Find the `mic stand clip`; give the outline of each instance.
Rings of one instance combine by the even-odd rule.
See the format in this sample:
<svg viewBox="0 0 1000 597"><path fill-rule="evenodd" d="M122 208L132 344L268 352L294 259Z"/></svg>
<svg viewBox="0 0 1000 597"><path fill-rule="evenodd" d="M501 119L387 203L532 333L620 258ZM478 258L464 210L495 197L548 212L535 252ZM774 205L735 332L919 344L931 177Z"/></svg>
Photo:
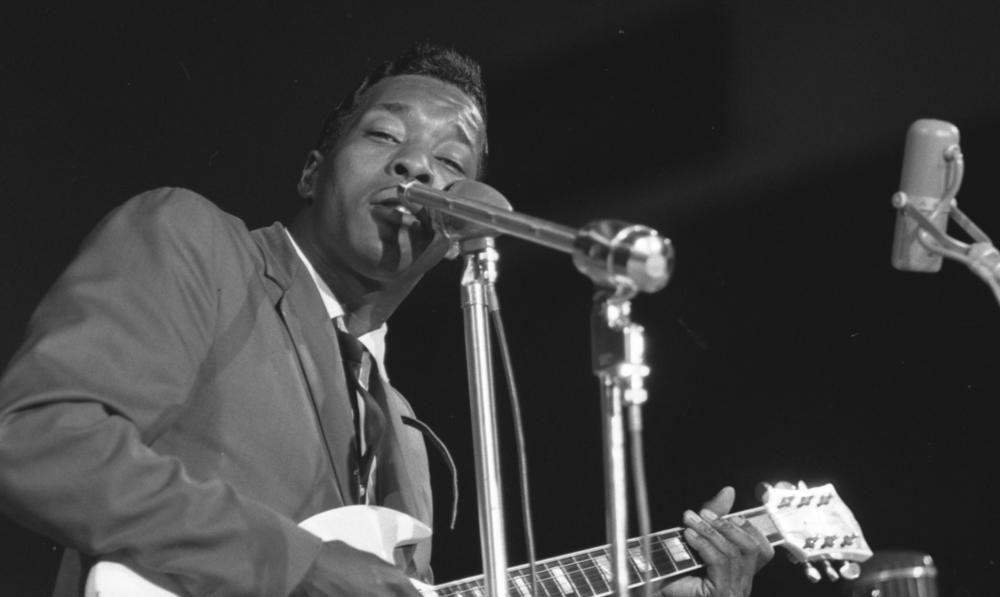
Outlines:
<svg viewBox="0 0 1000 597"><path fill-rule="evenodd" d="M933 223L937 210L928 217L917 208L905 193L898 192L893 195L892 202L895 208L904 210L907 215L913 218L920 229L918 240L929 251L960 262L964 264L991 287L998 301L1000 301L1000 254L989 237L964 213L958 207L956 198L950 197L941 201L938 210L947 210L948 216L975 241L971 243L962 242L947 235Z"/></svg>

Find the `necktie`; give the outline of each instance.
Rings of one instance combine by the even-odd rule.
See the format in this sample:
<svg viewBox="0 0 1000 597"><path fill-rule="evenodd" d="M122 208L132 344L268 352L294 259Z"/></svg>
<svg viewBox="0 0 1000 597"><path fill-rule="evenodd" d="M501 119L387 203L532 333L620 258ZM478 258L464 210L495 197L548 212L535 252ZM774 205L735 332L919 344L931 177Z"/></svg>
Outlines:
<svg viewBox="0 0 1000 597"><path fill-rule="evenodd" d="M357 482L359 497L362 502L367 502L370 483L375 466L381 438L385 429L385 414L376 396L375 385L379 383L378 372L372 355L360 341L348 332L342 330L335 322L335 327L343 358L349 373L348 377L355 410L355 425L358 436L357 449L358 459Z"/></svg>

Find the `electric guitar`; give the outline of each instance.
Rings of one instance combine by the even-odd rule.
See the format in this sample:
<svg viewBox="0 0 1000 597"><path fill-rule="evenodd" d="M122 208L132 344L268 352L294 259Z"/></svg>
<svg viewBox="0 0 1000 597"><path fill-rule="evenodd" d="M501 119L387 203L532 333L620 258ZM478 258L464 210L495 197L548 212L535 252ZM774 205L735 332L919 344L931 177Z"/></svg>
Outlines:
<svg viewBox="0 0 1000 597"><path fill-rule="evenodd" d="M817 583L823 575L816 566L832 581L840 577L853 578L858 575L858 564L873 556L853 515L830 484L809 488L800 482L798 486L768 486L762 506L738 513L763 533L772 544L787 549L791 559L805 565L809 579ZM413 544L430 537L431 531L425 524L397 511L375 506L348 506L320 513L299 524L325 541L340 540L392 563L394 547ZM536 562L538 589L542 595L572 595L587 597L609 596L614 592L610 548L605 546ZM627 541L630 587L640 586L647 569L655 582L698 570L704 565L683 539L681 527L651 534L650 558L645 557L638 538ZM86 597L173 597L177 595L149 581L120 563L101 561L90 570L85 591ZM484 577L478 576L434 586L413 582L424 595L442 597L483 597L486 593ZM528 597L532 591L529 566L523 565L507 570L509 593L518 597ZM841 561L839 572L832 565Z"/></svg>

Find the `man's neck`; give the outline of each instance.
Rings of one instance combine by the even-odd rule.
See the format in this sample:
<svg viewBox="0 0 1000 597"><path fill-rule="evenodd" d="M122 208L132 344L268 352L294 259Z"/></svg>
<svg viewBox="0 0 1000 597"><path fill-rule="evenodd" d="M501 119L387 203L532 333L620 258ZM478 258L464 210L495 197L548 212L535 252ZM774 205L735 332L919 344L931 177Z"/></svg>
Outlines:
<svg viewBox="0 0 1000 597"><path fill-rule="evenodd" d="M388 281L379 281L361 276L342 263L325 258L308 235L302 234L293 221L289 229L293 239L321 279L325 282L344 310L344 322L349 332L358 337L382 326L418 282L420 277L404 276Z"/></svg>

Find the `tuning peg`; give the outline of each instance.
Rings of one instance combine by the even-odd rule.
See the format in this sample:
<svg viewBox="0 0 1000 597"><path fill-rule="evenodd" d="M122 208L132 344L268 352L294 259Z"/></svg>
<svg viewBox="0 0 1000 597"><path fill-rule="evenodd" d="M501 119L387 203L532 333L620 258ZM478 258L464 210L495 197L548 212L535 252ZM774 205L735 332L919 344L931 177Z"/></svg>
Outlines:
<svg viewBox="0 0 1000 597"><path fill-rule="evenodd" d="M822 578L821 573L809 562L802 562L803 570L808 580L812 583L818 583Z"/></svg>
<svg viewBox="0 0 1000 597"><path fill-rule="evenodd" d="M756 484L754 492L755 496L760 502L765 503L768 501L768 492L774 487L770 483L764 482Z"/></svg>
<svg viewBox="0 0 1000 597"><path fill-rule="evenodd" d="M842 578L849 580L856 580L860 575L860 567L856 562L850 561L845 561L839 569L839 573Z"/></svg>
<svg viewBox="0 0 1000 597"><path fill-rule="evenodd" d="M835 582L839 580L840 576L831 564L829 560L823 560L823 568L825 573L827 577L831 582Z"/></svg>
<svg viewBox="0 0 1000 597"><path fill-rule="evenodd" d="M758 483L755 488L755 495L758 499L760 501L765 503L768 502L768 493L772 488L785 489L795 489L794 485L785 481L779 481L774 484L766 483L767 482Z"/></svg>

